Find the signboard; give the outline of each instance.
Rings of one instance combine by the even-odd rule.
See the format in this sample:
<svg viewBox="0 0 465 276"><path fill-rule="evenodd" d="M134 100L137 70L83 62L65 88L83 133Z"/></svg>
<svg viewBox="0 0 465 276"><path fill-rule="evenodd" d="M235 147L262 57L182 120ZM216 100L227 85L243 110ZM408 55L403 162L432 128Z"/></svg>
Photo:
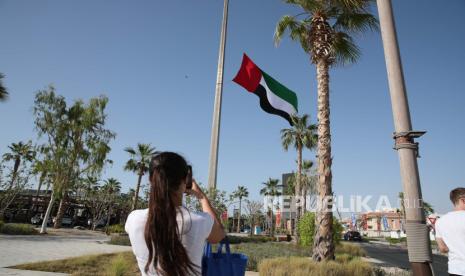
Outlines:
<svg viewBox="0 0 465 276"><path fill-rule="evenodd" d="M276 226L278 226L278 228L281 224L281 211L279 210L277 210L276 215Z"/></svg>
<svg viewBox="0 0 465 276"><path fill-rule="evenodd" d="M356 217L354 213L353 213L351 217L351 223L354 230L358 229L357 228Z"/></svg>
<svg viewBox="0 0 465 276"><path fill-rule="evenodd" d="M227 211L224 211L221 216L221 218L224 222L225 221L228 219L228 215Z"/></svg>

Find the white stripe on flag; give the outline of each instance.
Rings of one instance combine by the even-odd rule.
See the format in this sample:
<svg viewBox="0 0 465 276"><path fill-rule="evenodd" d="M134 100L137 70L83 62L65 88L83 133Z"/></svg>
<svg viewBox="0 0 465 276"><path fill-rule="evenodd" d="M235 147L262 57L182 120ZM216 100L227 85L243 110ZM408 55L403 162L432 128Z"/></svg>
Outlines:
<svg viewBox="0 0 465 276"><path fill-rule="evenodd" d="M265 80L264 81L263 75L259 83L266 89L267 98L270 104L275 108L279 110L281 110L291 115L293 115L297 113L297 112L293 105L274 94L268 87Z"/></svg>

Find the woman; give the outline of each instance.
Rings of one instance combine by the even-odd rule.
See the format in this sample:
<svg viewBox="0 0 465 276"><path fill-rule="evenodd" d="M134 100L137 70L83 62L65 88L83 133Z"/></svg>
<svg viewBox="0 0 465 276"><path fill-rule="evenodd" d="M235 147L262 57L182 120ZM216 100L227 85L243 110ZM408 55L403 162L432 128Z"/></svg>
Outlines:
<svg viewBox="0 0 465 276"><path fill-rule="evenodd" d="M215 211L207 198L192 178L188 165L184 158L173 152L162 152L152 158L149 169L150 187L149 205L148 209L134 210L128 217L125 227L130 239L133 251L136 257L142 275L153 275L174 276L201 275L201 262L205 240L211 243L216 243L222 240L225 234L221 224L216 215ZM182 204L183 192L197 197L204 212L189 212ZM185 188L190 186L190 190Z"/></svg>

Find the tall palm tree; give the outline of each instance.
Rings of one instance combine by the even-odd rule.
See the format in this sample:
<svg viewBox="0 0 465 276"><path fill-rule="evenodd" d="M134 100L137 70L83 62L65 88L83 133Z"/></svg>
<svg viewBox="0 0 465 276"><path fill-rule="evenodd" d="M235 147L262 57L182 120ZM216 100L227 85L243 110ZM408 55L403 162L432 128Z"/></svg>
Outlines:
<svg viewBox="0 0 465 276"><path fill-rule="evenodd" d="M283 148L287 151L292 144L297 151L298 156L297 159L297 170L295 190L295 196L302 196L301 192L302 186L302 152L304 148L312 150L316 147L318 138L316 133L317 127L315 124L309 124L308 121L309 116L305 114L301 117L295 116L292 117L293 126L291 128L281 129L281 139ZM297 223L300 219L301 213L303 208L299 207L297 210L296 221Z"/></svg>
<svg viewBox="0 0 465 276"><path fill-rule="evenodd" d="M311 56L312 63L316 65L318 89L318 179L319 200L322 205L327 198L332 196L331 149L329 93L329 67L338 64L343 65L355 62L360 57L360 52L351 35L360 34L369 30L378 30L378 21L368 10L373 0L285 0L286 3L301 7L304 12L296 16L284 15L277 24L275 32L275 40L276 46L288 29L291 39L299 41L303 50ZM313 249L313 260L318 261L334 259L334 243L332 239L332 215L331 208L323 208L327 210L318 212L316 222L316 234ZM304 16L300 20L298 16Z"/></svg>
<svg viewBox="0 0 465 276"><path fill-rule="evenodd" d="M265 185L265 187L260 190L260 195L272 197L271 198L273 202L276 196L280 196L282 194L280 191L279 179L275 179L269 178L269 180L261 184ZM268 206L271 219L271 228L270 235L273 236L274 234L273 212L273 205L270 209Z"/></svg>
<svg viewBox="0 0 465 276"><path fill-rule="evenodd" d="M22 161L26 161L33 162L36 153L32 145L31 140L24 144L21 140L20 142L9 145L10 152L4 154L3 157L5 161L9 161L13 160L14 164L11 181L9 187L12 188L16 179Z"/></svg>
<svg viewBox="0 0 465 276"><path fill-rule="evenodd" d="M138 143L136 149L132 148L133 147L128 147L123 150L130 154L130 158L127 162L124 168L125 170L135 172L138 176L138 180L136 186L135 193L133 201L132 210L136 209L137 207L138 198L142 177L148 170L150 161L152 157L155 152L155 148L150 145L151 144L146 144Z"/></svg>
<svg viewBox="0 0 465 276"><path fill-rule="evenodd" d="M102 188L107 194L109 200L108 205L108 212L107 216L106 229L109 226L113 208L112 208L117 196L120 192L121 188L121 184L117 179L113 178L110 178L105 180Z"/></svg>
<svg viewBox="0 0 465 276"><path fill-rule="evenodd" d="M236 190L232 193L232 197L235 198L239 199L239 215L237 227L237 232L240 232L240 222L242 207L241 203L243 198L247 198L249 195L248 189L246 187L242 186L238 186Z"/></svg>
<svg viewBox="0 0 465 276"><path fill-rule="evenodd" d="M4 77L4 76L1 72L0 74L0 101L3 101L7 99L8 95L8 94L7 90L3 84L2 80Z"/></svg>

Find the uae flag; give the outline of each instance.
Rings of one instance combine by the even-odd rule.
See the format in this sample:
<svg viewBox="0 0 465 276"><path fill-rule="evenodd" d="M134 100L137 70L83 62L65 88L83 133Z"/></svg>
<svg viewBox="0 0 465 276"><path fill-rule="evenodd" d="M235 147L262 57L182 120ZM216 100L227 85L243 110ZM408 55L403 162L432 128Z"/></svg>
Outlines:
<svg viewBox="0 0 465 276"><path fill-rule="evenodd" d="M260 100L260 105L263 110L268 113L278 115L284 118L293 126L291 116L296 114L298 111L298 102L296 94L292 91L274 79L263 71L244 53L241 67L233 81L245 88L248 91L258 96Z"/></svg>

